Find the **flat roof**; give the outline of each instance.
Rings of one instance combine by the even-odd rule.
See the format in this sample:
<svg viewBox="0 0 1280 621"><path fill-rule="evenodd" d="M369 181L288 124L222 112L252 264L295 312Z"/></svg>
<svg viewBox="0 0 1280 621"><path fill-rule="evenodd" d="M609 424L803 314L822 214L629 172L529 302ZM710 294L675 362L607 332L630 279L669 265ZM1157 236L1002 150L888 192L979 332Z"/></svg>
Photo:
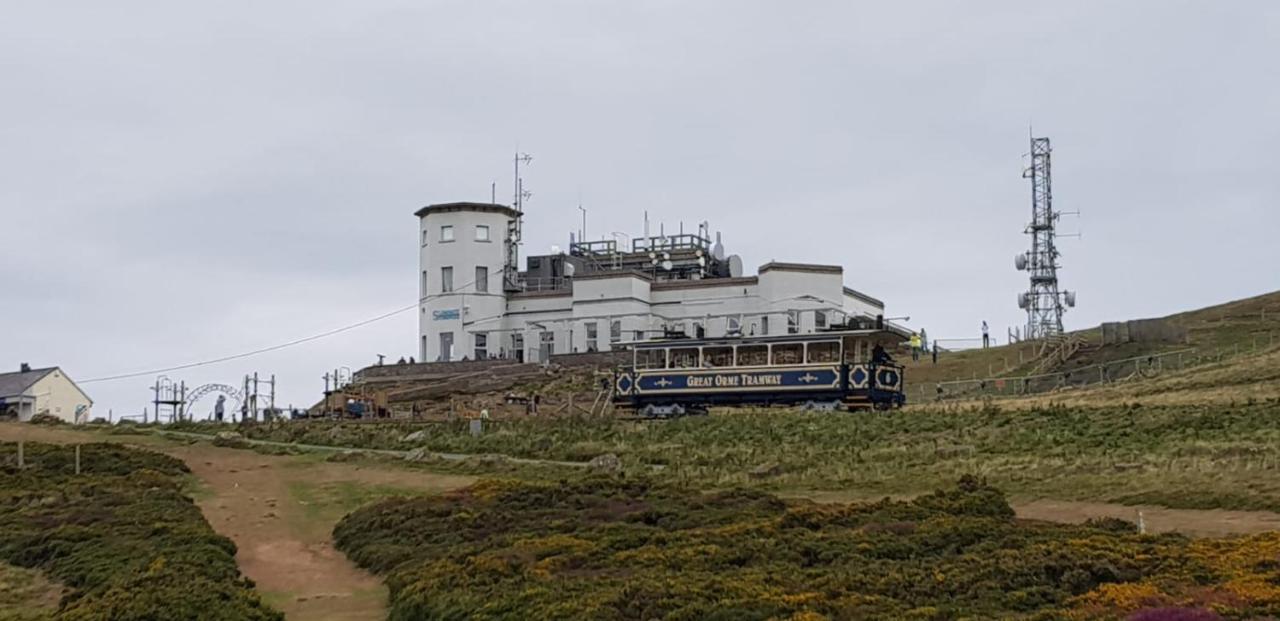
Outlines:
<svg viewBox="0 0 1280 621"><path fill-rule="evenodd" d="M509 206L493 203L467 202L452 202L427 205L415 211L414 215L420 218L430 213L456 212L461 211L500 213L512 218L518 218L521 213Z"/></svg>
<svg viewBox="0 0 1280 621"><path fill-rule="evenodd" d="M792 263L771 261L763 265L758 268L758 273L764 273L768 271L785 271L840 274L843 274L843 267L838 265L809 264L803 263Z"/></svg>

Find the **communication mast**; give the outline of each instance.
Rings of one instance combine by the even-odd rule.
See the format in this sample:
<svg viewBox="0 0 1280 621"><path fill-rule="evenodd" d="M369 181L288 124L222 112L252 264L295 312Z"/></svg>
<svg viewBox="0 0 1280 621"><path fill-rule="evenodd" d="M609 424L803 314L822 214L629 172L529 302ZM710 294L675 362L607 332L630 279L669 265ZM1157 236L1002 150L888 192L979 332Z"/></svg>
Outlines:
<svg viewBox="0 0 1280 621"><path fill-rule="evenodd" d="M505 241L504 288L508 291L520 291L519 275L519 246L522 236L523 205L525 200L531 197L531 193L524 190L522 177L520 175L520 167L522 163L529 164L533 159L531 155L517 151L513 157L514 169L513 187L514 191L513 202L512 206L517 213L516 218L510 221Z"/></svg>
<svg viewBox="0 0 1280 621"><path fill-rule="evenodd" d="M1024 231L1032 237L1031 251L1015 256L1016 269L1027 271L1030 277L1030 290L1019 294L1018 306L1027 311L1026 339L1039 339L1064 333L1062 317L1067 307L1075 307L1075 292L1060 291L1057 274L1059 254L1056 243L1056 225L1061 213L1053 209L1051 183L1051 149L1049 137L1031 137L1031 165L1023 173L1023 177L1032 180L1032 220Z"/></svg>

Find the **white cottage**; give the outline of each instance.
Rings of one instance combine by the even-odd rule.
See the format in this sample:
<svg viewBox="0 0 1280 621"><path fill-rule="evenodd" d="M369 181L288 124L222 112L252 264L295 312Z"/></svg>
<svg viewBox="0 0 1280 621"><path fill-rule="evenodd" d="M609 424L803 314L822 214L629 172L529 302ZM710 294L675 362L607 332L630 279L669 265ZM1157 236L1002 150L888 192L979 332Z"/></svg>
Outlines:
<svg viewBox="0 0 1280 621"><path fill-rule="evenodd" d="M17 372L0 374L0 418L28 421L37 414L48 414L72 423L88 423L93 400L58 367L35 369L24 363Z"/></svg>

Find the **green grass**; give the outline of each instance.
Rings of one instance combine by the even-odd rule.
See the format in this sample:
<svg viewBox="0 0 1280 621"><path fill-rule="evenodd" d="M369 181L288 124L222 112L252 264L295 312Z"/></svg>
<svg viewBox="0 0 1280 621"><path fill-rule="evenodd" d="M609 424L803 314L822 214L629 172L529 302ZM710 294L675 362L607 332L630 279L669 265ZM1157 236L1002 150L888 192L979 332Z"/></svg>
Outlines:
<svg viewBox="0 0 1280 621"><path fill-rule="evenodd" d="M51 581L39 571L0 563L0 621L39 621L52 620L63 590L61 586Z"/></svg>
<svg viewBox="0 0 1280 621"><path fill-rule="evenodd" d="M323 537L337 520L364 504L390 497L401 497L415 495L421 492L410 488L382 485L369 485L351 481L343 481L316 483L301 481L288 483L288 492L292 501L300 504L303 508L291 526L300 532L308 532Z"/></svg>
<svg viewBox="0 0 1280 621"><path fill-rule="evenodd" d="M911 495L926 492L966 474L979 474L1015 497L1141 503L1154 501L1173 507L1280 510L1280 400L1230 406L1142 406L1000 408L996 406L933 408L896 412L813 414L782 410L746 411L661 422L639 422L608 419L529 419L491 423L488 433L473 438L462 423L430 425L425 438L413 443L438 452L489 453L553 460L584 461L604 453L617 453L631 472L638 472L654 464L663 466L660 476L674 482L708 488L745 486L776 490L834 490L853 496ZM277 439L311 443L338 442L373 448L404 448L403 435L424 426L366 425L308 423L251 432ZM753 477L753 468L777 464L777 473Z"/></svg>

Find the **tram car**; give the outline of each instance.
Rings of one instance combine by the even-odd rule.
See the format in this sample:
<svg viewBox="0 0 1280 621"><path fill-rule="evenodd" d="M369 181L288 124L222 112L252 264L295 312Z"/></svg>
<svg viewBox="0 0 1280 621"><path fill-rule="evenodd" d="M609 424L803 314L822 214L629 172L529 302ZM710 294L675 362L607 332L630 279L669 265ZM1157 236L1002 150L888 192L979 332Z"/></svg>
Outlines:
<svg viewBox="0 0 1280 621"><path fill-rule="evenodd" d="M887 326L880 329L847 329L807 334L693 339L678 335L653 340L631 343L632 364L622 366L615 372L613 390L615 407L630 409L645 417L665 417L706 413L709 406L758 405L796 405L814 409L887 409L905 405L904 370L886 352L906 340L900 331Z"/></svg>

